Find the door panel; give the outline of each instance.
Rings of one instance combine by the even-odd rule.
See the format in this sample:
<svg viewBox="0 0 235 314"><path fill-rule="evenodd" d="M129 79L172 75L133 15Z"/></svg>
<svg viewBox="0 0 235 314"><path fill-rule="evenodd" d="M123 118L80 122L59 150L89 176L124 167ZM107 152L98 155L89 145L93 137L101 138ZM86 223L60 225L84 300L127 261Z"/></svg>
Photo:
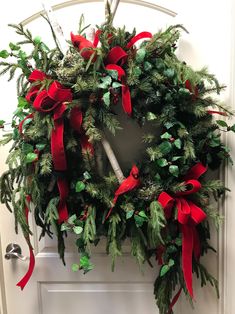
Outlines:
<svg viewBox="0 0 235 314"><path fill-rule="evenodd" d="M138 314L146 313L151 314L157 313L153 293L153 283L158 271L157 267L151 269L147 264L143 275L139 270L135 262L130 256L128 242L124 248L124 256L118 259L115 272L111 272L110 260L105 253L105 242L101 243L98 248L93 248L92 261L95 265L95 269L84 276L81 272L73 273L71 269L71 264L77 261L77 255L73 237L68 237L66 245L66 267L64 267L58 257L56 239L44 238L38 244L39 231L31 221L31 225L34 232L33 242L35 247L36 265L35 271L29 283L23 293L14 285L25 273L29 264L19 261L8 261L4 259L5 248L9 242L20 243L24 255L28 255L28 249L21 234L15 236L13 216L1 205L0 233L2 250L0 268L2 300L2 314L13 314L17 313L32 314L61 314L66 312L72 314L81 311L91 314L125 314L134 312ZM191 34L184 34L180 42L178 55L197 68L207 64L210 70L215 73L222 82L229 86L230 64L230 52L229 35L230 29L229 0L224 2L217 0L213 2L213 12L211 12L211 4L201 0L194 3L185 0L179 1L158 1L158 4L178 13L177 17L172 16L152 9L121 2L115 20L115 25L125 25L131 30L135 25L138 31L151 31L155 32L159 29L171 24L184 24ZM85 13L86 23L94 25L102 22L104 18L103 4L98 2L74 5L55 11L68 39L71 30L76 33L80 13ZM41 10L40 1L23 1L14 3L14 12L11 8L12 2L5 2L0 14L1 50L7 44L9 40L14 41L14 34L5 27L8 22L18 22L26 19ZM220 311L221 303L217 301L214 291L209 287L201 289L195 277L196 308L194 312L183 296L176 306L176 314L202 313L214 314L218 313L233 314ZM11 113L15 109L16 97L14 90L14 82L8 84L5 77L0 79L1 99L5 100L1 110L1 118L8 121ZM35 36L39 35L52 46L53 42L47 24L39 17L28 25ZM221 255L209 254L203 261L215 276L219 278ZM4 168L4 163L9 147L0 147L0 173ZM214 231L212 244L217 248L221 242ZM228 100L228 93L223 95L223 99ZM52 1L55 5L58 1Z"/></svg>

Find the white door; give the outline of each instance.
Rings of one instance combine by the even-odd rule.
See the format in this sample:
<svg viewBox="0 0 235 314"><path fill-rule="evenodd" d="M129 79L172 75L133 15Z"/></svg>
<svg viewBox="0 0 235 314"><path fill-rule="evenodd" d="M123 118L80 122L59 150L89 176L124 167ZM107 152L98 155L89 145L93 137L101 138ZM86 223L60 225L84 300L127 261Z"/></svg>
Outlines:
<svg viewBox="0 0 235 314"><path fill-rule="evenodd" d="M158 271L157 267L151 270L146 264L145 274L141 274L137 266L128 253L129 249L127 244L122 258L118 260L115 272L111 273L110 260L106 257L104 245L94 249L92 261L96 266L94 270L85 275L71 272L71 264L77 261L76 249L73 245L73 239L67 239L66 267L63 266L57 255L56 241L46 238L38 243L39 232L31 222L34 233L33 243L35 248L36 266L34 273L29 283L22 293L15 285L27 270L27 263L19 260L8 260L4 258L6 246L10 243L16 243L20 245L25 256L29 254L22 235L15 235L13 216L1 204L0 235L0 271L1 281L0 290L1 294L0 309L0 314L62 314L66 313L71 314L82 312L88 314L125 314L129 313L144 314L151 314L158 313L153 296L153 282ZM184 58L186 62L197 68L207 64L211 72L216 74L220 81L230 86L231 58L230 54L231 46L230 34L232 17L229 0L224 1L216 0L212 2L200 0L196 1L169 1L153 1L152 4L163 5L163 9L153 5L148 7L134 4L139 1L121 1L115 20L115 24L120 25L125 24L130 29L136 26L138 31L155 31L167 25L181 23L190 31L189 35L184 34L179 46L179 55ZM195 284L196 303L194 312L183 296L176 306L176 313L187 314L193 313L224 314L233 314L234 310L232 294L228 288L235 285L235 281L231 276L224 279L223 275L231 269L234 264L235 249L225 239L233 234L231 223L234 214L229 213L230 220L218 237L215 232L211 243L219 249L219 255L209 254L203 261L214 275L220 280L222 296L219 302L214 292L210 287L201 289L199 283ZM35 19L33 15L42 9L40 1L22 0L1 2L0 21L1 50L10 41L14 41L14 34L6 28L6 23L17 23L24 20L35 36L39 35L46 41L52 42L47 27L40 17ZM100 24L103 20L103 2L66 1L56 13L68 39L71 30L76 31L80 14L85 13L87 24ZM9 121L10 115L15 107L14 83L5 83L6 79L0 79L0 95L1 103L0 118ZM0 149L0 172L4 171L4 161L7 155L7 147ZM234 188L235 180L231 178L234 171L229 173L227 182L230 182L230 188ZM233 100L229 89L223 96L226 101ZM232 193L226 206L228 213L231 209ZM224 243L231 248L227 255L224 247ZM226 265L226 256L231 257ZM59 1L53 1L56 5Z"/></svg>

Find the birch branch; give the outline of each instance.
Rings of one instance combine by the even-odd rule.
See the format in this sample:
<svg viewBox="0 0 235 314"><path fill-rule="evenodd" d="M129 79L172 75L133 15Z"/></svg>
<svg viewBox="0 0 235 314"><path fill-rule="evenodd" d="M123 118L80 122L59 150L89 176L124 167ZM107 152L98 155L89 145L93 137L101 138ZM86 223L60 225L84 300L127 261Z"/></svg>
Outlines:
<svg viewBox="0 0 235 314"><path fill-rule="evenodd" d="M115 174L118 180L118 181L120 185L125 178L119 164L113 151L109 143L105 137L103 136L101 140L101 142L108 158Z"/></svg>
<svg viewBox="0 0 235 314"><path fill-rule="evenodd" d="M45 12L50 22L56 37L59 48L63 54L64 55L65 55L68 49L68 45L64 36L63 31L57 20L55 16L52 8L50 4L49 0L41 0L42 5Z"/></svg>

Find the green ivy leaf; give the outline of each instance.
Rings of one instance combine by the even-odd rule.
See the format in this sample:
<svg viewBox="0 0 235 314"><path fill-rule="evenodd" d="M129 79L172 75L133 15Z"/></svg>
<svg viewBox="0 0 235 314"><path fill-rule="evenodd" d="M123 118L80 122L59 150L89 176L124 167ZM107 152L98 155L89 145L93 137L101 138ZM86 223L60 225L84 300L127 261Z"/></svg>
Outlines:
<svg viewBox="0 0 235 314"><path fill-rule="evenodd" d="M94 265L90 262L89 258L85 253L82 257L81 255L80 262L80 266L79 264L80 268L82 268L84 270L84 274L85 273L93 269L94 267Z"/></svg>
<svg viewBox="0 0 235 314"><path fill-rule="evenodd" d="M72 270L73 272L77 272L79 269L79 265L77 263L73 263L72 266Z"/></svg>
<svg viewBox="0 0 235 314"><path fill-rule="evenodd" d="M21 147L22 151L25 155L34 151L33 145L27 143L23 143Z"/></svg>
<svg viewBox="0 0 235 314"><path fill-rule="evenodd" d="M168 68L168 69L164 71L164 75L168 78L170 79L174 77L175 73L174 69Z"/></svg>
<svg viewBox="0 0 235 314"><path fill-rule="evenodd" d="M162 154L165 155L169 154L171 152L172 148L171 142L170 144L168 141L165 141L163 142L159 145L159 148Z"/></svg>
<svg viewBox="0 0 235 314"><path fill-rule="evenodd" d="M182 143L180 139L176 139L174 142L175 147L179 149L181 149Z"/></svg>
<svg viewBox="0 0 235 314"><path fill-rule="evenodd" d="M18 54L18 55L20 58L21 59L24 61L27 59L27 55L24 51L20 50Z"/></svg>
<svg viewBox="0 0 235 314"><path fill-rule="evenodd" d="M170 269L171 268L167 265L163 265L161 268L160 273L160 277L163 277Z"/></svg>
<svg viewBox="0 0 235 314"><path fill-rule="evenodd" d="M26 163L31 163L35 161L35 159L36 161L38 157L37 154L31 152L27 154L26 157Z"/></svg>
<svg viewBox="0 0 235 314"><path fill-rule="evenodd" d="M87 180L91 179L91 176L89 172L87 171L86 170L83 174L84 179Z"/></svg>
<svg viewBox="0 0 235 314"><path fill-rule="evenodd" d="M0 127L3 127L5 122L4 120L0 120Z"/></svg>
<svg viewBox="0 0 235 314"><path fill-rule="evenodd" d="M113 79L118 80L118 72L115 70L107 70L107 72L109 73L109 77L110 75Z"/></svg>
<svg viewBox="0 0 235 314"><path fill-rule="evenodd" d="M175 244L178 246L182 246L182 239L180 238L176 238L175 240Z"/></svg>
<svg viewBox="0 0 235 314"><path fill-rule="evenodd" d="M170 129L173 125L174 127L174 123L170 122L166 122L165 124L164 122L164 126L168 129Z"/></svg>
<svg viewBox="0 0 235 314"><path fill-rule="evenodd" d="M13 133L13 137L12 137L15 142L19 137L19 133L18 128L14 128Z"/></svg>
<svg viewBox="0 0 235 314"><path fill-rule="evenodd" d="M106 92L103 96L103 98L102 98L104 102L107 107L110 105L110 92Z"/></svg>
<svg viewBox="0 0 235 314"><path fill-rule="evenodd" d="M151 63L147 61L145 62L144 63L144 70L146 71L150 71L152 68L153 67Z"/></svg>
<svg viewBox="0 0 235 314"><path fill-rule="evenodd" d="M16 51L20 49L20 46L17 45L11 42L10 41L9 46L12 51Z"/></svg>
<svg viewBox="0 0 235 314"><path fill-rule="evenodd" d="M86 186L84 182L82 181L77 181L75 188L76 192L80 192L84 190Z"/></svg>
<svg viewBox="0 0 235 314"><path fill-rule="evenodd" d="M161 167L164 167L168 165L168 161L164 158L161 158L157 160L157 164Z"/></svg>
<svg viewBox="0 0 235 314"><path fill-rule="evenodd" d="M146 55L146 51L145 48L141 48L137 50L136 55L136 59L137 63L142 63Z"/></svg>
<svg viewBox="0 0 235 314"><path fill-rule="evenodd" d="M5 59L9 57L10 54L9 54L7 50L3 50L1 51L0 52L0 58L1 58Z"/></svg>
<svg viewBox="0 0 235 314"><path fill-rule="evenodd" d="M175 261L172 259L170 259L168 263L168 266L171 267L174 265L175 265Z"/></svg>
<svg viewBox="0 0 235 314"><path fill-rule="evenodd" d="M128 210L126 213L126 219L130 219L133 215L134 214L134 210Z"/></svg>
<svg viewBox="0 0 235 314"><path fill-rule="evenodd" d="M145 218L142 217L138 215L134 215L135 223L137 227L141 227L145 221Z"/></svg>
<svg viewBox="0 0 235 314"><path fill-rule="evenodd" d="M73 215L69 217L68 222L70 224L74 224L77 218L76 214L73 214Z"/></svg>
<svg viewBox="0 0 235 314"><path fill-rule="evenodd" d="M77 235L82 233L83 229L81 226L74 226L73 229L74 233L77 234Z"/></svg>
<svg viewBox="0 0 235 314"><path fill-rule="evenodd" d="M229 126L229 130L233 131L234 133L235 131L235 124L233 124L230 128Z"/></svg>
<svg viewBox="0 0 235 314"><path fill-rule="evenodd" d="M176 161L183 158L182 156L174 156L172 159L172 161Z"/></svg>
<svg viewBox="0 0 235 314"><path fill-rule="evenodd" d="M179 169L177 165L170 165L169 167L169 171L173 176L178 177L179 173Z"/></svg>
<svg viewBox="0 0 235 314"><path fill-rule="evenodd" d="M224 127L228 127L228 124L223 120L216 120L216 122L219 126Z"/></svg>
<svg viewBox="0 0 235 314"><path fill-rule="evenodd" d="M33 40L35 44L39 45L41 42L41 37L40 36L36 36Z"/></svg>
<svg viewBox="0 0 235 314"><path fill-rule="evenodd" d="M38 143L40 144L36 144L36 148L40 151L41 151L45 148L46 144Z"/></svg>
<svg viewBox="0 0 235 314"><path fill-rule="evenodd" d="M66 223L63 223L61 226L61 231L65 231L70 230L70 226Z"/></svg>
<svg viewBox="0 0 235 314"><path fill-rule="evenodd" d="M143 211L141 211L137 214L141 217L146 219L145 220L149 219L148 218L145 212Z"/></svg>
<svg viewBox="0 0 235 314"><path fill-rule="evenodd" d="M18 108L24 109L28 109L30 106L30 105L24 97L19 96L18 99Z"/></svg>
<svg viewBox="0 0 235 314"><path fill-rule="evenodd" d="M118 88L122 86L122 84L118 82L113 82L112 85L113 88Z"/></svg>
<svg viewBox="0 0 235 314"><path fill-rule="evenodd" d="M102 82L106 84L108 86L110 86L112 82L112 78L111 77L107 75L107 76L101 78Z"/></svg>
<svg viewBox="0 0 235 314"><path fill-rule="evenodd" d="M138 77L142 74L142 72L140 68L141 67L136 66L133 70L133 74Z"/></svg>
<svg viewBox="0 0 235 314"><path fill-rule="evenodd" d="M165 133L161 135L161 139L168 139L172 138L172 135L170 133L166 132Z"/></svg>
<svg viewBox="0 0 235 314"><path fill-rule="evenodd" d="M186 88L180 88L179 90L179 94L183 95L184 96L190 96L191 95L190 91Z"/></svg>
<svg viewBox="0 0 235 314"><path fill-rule="evenodd" d="M150 112L148 112L147 115L147 120L150 121L158 119L157 118L157 117L154 113Z"/></svg>

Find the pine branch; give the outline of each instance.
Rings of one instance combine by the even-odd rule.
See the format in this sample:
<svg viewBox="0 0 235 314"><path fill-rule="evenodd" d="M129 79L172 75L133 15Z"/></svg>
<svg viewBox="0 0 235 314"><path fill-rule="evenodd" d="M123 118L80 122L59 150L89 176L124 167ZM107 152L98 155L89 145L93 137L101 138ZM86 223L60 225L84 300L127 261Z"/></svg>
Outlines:
<svg viewBox="0 0 235 314"><path fill-rule="evenodd" d="M207 270L201 263L198 263L194 261L193 266L193 270L196 274L198 276L196 277L201 279L201 287L205 286L207 283L208 281L211 285L211 286L215 288L217 296L218 299L219 297L219 291L218 282Z"/></svg>
<svg viewBox="0 0 235 314"><path fill-rule="evenodd" d="M166 221L163 209L159 202L155 201L153 201L150 205L150 216L148 222L148 238L150 246L150 247L154 248L158 246L159 242L164 243L161 233L162 228L164 228L166 224Z"/></svg>
<svg viewBox="0 0 235 314"><path fill-rule="evenodd" d="M89 249L89 244L95 241L96 235L96 226L95 222L96 216L96 210L94 207L90 206L89 206L87 210L87 217L85 221L83 234L82 236L85 244L88 249Z"/></svg>
<svg viewBox="0 0 235 314"><path fill-rule="evenodd" d="M115 263L115 261L117 257L122 255L121 250L120 244L118 240L118 233L117 228L121 220L120 216L116 213L116 214L111 215L109 219L109 225L107 237L107 244L106 251L107 249L107 254L110 254L112 259L112 271L114 271Z"/></svg>

